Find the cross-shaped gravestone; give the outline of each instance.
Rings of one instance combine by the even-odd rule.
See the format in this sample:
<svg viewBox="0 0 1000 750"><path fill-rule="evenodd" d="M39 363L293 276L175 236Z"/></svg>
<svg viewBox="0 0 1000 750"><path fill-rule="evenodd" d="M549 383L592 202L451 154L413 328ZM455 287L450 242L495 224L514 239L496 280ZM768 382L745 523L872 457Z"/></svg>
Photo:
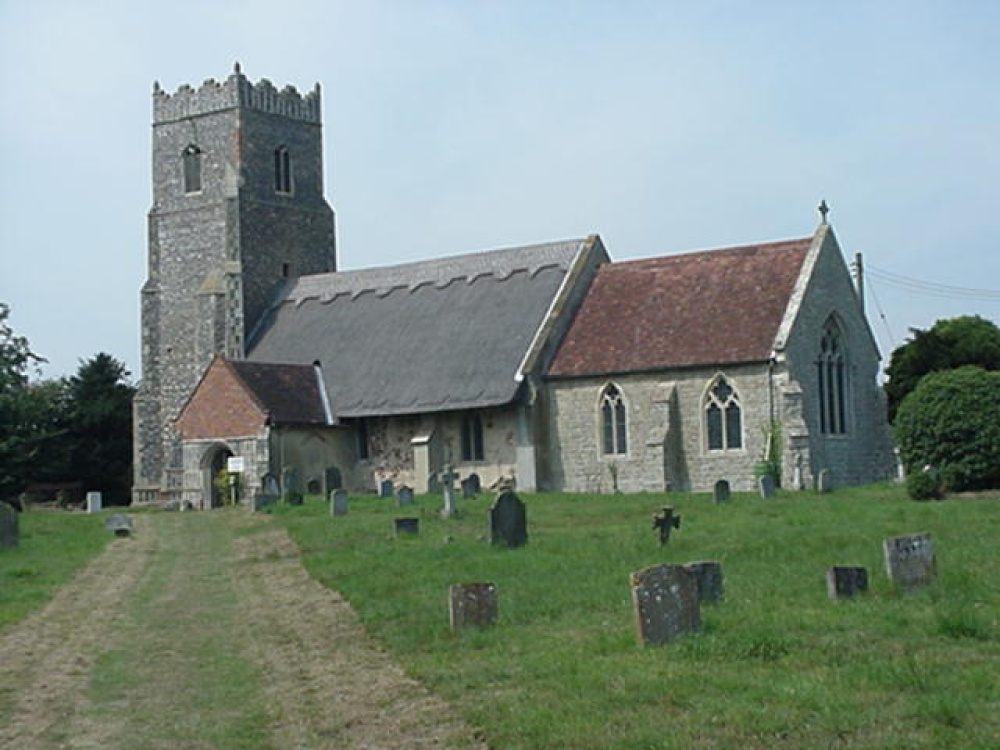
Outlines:
<svg viewBox="0 0 1000 750"><path fill-rule="evenodd" d="M659 530L659 540L661 545L665 545L669 540L671 528L680 529L681 519L679 515L674 515L674 508L670 506L664 506L661 512L653 516L653 528Z"/></svg>
<svg viewBox="0 0 1000 750"><path fill-rule="evenodd" d="M457 476L450 464L445 465L441 476L444 496L444 505L440 515L445 518L450 518L457 515L457 508L455 502L455 495L453 483Z"/></svg>

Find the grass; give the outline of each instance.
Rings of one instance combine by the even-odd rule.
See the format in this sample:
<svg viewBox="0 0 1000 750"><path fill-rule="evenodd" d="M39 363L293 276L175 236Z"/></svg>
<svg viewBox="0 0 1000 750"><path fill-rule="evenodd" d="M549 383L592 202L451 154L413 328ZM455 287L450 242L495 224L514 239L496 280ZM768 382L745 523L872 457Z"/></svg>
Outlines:
<svg viewBox="0 0 1000 750"><path fill-rule="evenodd" d="M706 496L672 494L623 496L527 495L530 541L522 550L495 549L486 542L488 497L461 502L462 518L439 519L440 497L425 496L404 513L385 498L354 497L347 517L330 518L325 504L317 501L273 511L297 540L310 573L349 599L366 625L413 674L429 684L483 730L492 748L917 748L1000 747L1000 579L994 567L1000 517L998 498L914 504L897 486L880 486L829 494L789 493L768 501L744 494L719 507ZM718 560L725 574L725 602L702 610L703 630L659 649L637 646L628 581L630 572L652 564ZM940 573L934 586L905 595L884 577L881 539L925 530L934 535ZM491 581L498 586L500 615L495 628L454 633L448 628L447 587L466 581ZM825 569L834 564L868 567L870 593L852 602L830 602L825 591ZM661 549L651 526L652 514L668 503L682 515L682 528ZM392 518L419 514L422 528L416 538L393 538Z"/></svg>
<svg viewBox="0 0 1000 750"><path fill-rule="evenodd" d="M20 541L18 547L11 550L0 550L0 629L21 619L47 602L57 588L67 582L87 563L101 552L113 537L104 527L104 517L79 513L39 511L19 514Z"/></svg>

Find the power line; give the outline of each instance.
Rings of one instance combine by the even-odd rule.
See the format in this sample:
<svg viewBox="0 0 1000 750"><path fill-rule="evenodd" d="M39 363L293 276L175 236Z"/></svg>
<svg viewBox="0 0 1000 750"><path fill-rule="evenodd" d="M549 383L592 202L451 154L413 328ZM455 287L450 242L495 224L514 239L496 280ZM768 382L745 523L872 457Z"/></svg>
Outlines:
<svg viewBox="0 0 1000 750"><path fill-rule="evenodd" d="M917 295L961 300L1000 303L1000 290L979 289L949 285L926 281L895 273L866 264L865 270L869 277L877 279L882 283Z"/></svg>

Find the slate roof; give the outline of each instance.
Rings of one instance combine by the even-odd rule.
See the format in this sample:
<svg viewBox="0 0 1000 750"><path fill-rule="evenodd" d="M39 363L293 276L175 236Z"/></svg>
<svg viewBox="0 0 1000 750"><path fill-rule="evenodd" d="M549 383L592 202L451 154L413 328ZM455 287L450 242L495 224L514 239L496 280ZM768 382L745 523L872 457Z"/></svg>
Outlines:
<svg viewBox="0 0 1000 750"><path fill-rule="evenodd" d="M313 365L295 365L251 362L243 360L227 360L228 365L268 416L271 423L290 425L327 424L328 420L316 370Z"/></svg>
<svg viewBox="0 0 1000 750"><path fill-rule="evenodd" d="M768 360L813 237L794 240L698 252L603 265L549 368L552 377L575 377Z"/></svg>
<svg viewBox="0 0 1000 750"><path fill-rule="evenodd" d="M332 412L339 417L408 414L509 404L518 394L521 366L577 258L587 249L590 238L478 253L387 267L313 275L297 279L251 337L247 359L257 362L302 363L320 361Z"/></svg>

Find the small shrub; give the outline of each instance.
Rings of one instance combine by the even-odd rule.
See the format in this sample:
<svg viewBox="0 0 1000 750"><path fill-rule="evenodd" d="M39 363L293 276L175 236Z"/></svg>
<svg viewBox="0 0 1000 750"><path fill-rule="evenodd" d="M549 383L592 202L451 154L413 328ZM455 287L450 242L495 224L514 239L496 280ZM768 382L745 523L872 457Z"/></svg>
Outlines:
<svg viewBox="0 0 1000 750"><path fill-rule="evenodd" d="M907 492L911 499L918 501L926 501L937 500L942 497L942 487L940 478L936 471L930 470L920 470L907 475L906 486Z"/></svg>

